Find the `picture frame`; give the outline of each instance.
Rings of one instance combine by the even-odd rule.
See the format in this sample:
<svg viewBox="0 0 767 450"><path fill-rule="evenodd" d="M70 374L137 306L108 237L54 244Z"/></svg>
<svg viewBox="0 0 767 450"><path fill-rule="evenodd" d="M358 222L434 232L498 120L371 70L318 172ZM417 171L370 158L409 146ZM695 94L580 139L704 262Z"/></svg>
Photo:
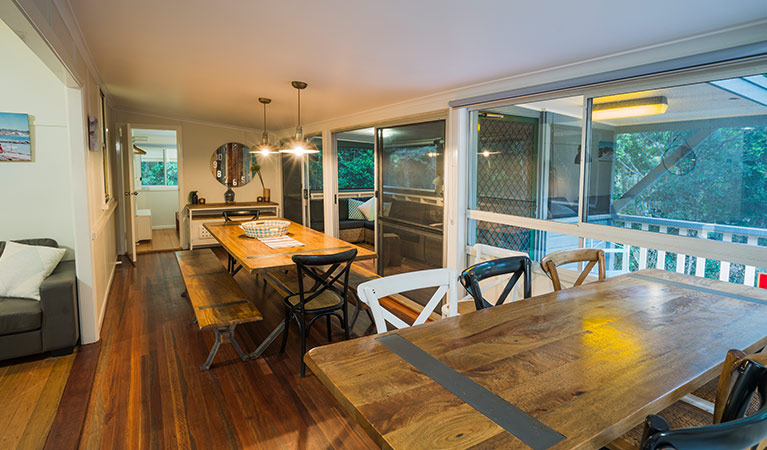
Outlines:
<svg viewBox="0 0 767 450"><path fill-rule="evenodd" d="M24 113L12 113L0 112L0 162L28 162L32 161L32 150L29 120L29 115Z"/></svg>

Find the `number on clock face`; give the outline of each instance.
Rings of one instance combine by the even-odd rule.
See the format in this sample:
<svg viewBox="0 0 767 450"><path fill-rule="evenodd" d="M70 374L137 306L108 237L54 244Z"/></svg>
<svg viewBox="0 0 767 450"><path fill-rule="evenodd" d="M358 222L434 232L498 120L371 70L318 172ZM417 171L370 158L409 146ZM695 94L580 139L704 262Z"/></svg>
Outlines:
<svg viewBox="0 0 767 450"><path fill-rule="evenodd" d="M236 178L232 180L232 184L233 186L237 186L238 185L238 181Z"/></svg>
<svg viewBox="0 0 767 450"><path fill-rule="evenodd" d="M221 178L222 177L222 173L221 170L217 170L217 178Z"/></svg>

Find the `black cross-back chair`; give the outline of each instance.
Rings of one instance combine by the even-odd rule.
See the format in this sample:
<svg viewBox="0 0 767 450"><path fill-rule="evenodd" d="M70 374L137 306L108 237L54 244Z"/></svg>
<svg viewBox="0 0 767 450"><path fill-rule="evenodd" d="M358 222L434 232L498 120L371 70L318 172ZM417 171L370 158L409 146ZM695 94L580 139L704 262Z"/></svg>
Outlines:
<svg viewBox="0 0 767 450"><path fill-rule="evenodd" d="M525 256L515 256L513 257L501 258L476 264L464 270L461 274L460 279L461 283L474 300L477 311L478 310L498 305L503 304L516 284L520 277L524 275L524 298L531 298L531 262L529 258ZM482 294L480 283L484 279L507 274L512 274L505 287L498 299L495 303L491 303L486 300Z"/></svg>
<svg viewBox="0 0 767 450"><path fill-rule="evenodd" d="M327 331L328 341L332 343L331 324L331 317L334 316L339 320L344 331L344 339L349 340L349 331L347 309L347 299L349 279L351 264L357 253L356 248L341 253L328 255L293 255L292 260L296 263L299 292L288 296L284 298L286 312L285 325L280 352L284 353L291 319L296 319L301 341L301 360L300 373L301 377L305 377L305 364L303 358L306 351L306 342L309 331L312 325L319 317L327 317ZM304 275L314 283L310 287L305 284ZM307 314L312 316L307 321Z"/></svg>
<svg viewBox="0 0 767 450"><path fill-rule="evenodd" d="M651 415L646 418L640 446L641 450L658 450L662 449L681 450L736 450L757 449L759 443L767 438L767 367L767 357L763 354L746 356L734 361L729 366L727 360L720 379L715 408L714 424L699 427L669 430L669 424L661 416ZM758 410L750 416L745 416L754 395L758 395Z"/></svg>

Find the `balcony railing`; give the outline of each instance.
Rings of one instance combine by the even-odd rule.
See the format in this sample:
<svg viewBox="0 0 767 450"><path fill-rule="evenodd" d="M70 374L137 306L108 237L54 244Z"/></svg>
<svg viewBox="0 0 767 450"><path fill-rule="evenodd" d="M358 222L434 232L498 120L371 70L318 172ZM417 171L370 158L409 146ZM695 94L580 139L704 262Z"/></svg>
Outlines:
<svg viewBox="0 0 767 450"><path fill-rule="evenodd" d="M656 268L751 286L755 286L757 272L762 272L767 270L753 266L746 266L708 258L664 252L664 250L587 240L586 246L603 248L607 254L608 276L648 268ZM602 223L633 229L656 232L673 235L767 247L767 230L755 228L725 225L637 216L621 215L611 216L607 215L602 218Z"/></svg>

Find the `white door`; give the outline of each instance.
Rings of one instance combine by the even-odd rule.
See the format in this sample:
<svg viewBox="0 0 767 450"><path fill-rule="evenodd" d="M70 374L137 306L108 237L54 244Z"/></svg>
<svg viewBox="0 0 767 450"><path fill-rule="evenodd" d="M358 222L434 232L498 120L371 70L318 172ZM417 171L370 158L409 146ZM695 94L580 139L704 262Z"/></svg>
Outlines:
<svg viewBox="0 0 767 450"><path fill-rule="evenodd" d="M125 151L122 152L123 158L122 164L123 170L123 184L125 189L124 196L125 201L124 206L125 210L126 224L127 251L131 261L136 263L136 225L135 221L136 213L136 197L138 193L136 189L136 181L134 177L134 151L131 136L131 129L129 125L122 125L119 130L120 145Z"/></svg>

